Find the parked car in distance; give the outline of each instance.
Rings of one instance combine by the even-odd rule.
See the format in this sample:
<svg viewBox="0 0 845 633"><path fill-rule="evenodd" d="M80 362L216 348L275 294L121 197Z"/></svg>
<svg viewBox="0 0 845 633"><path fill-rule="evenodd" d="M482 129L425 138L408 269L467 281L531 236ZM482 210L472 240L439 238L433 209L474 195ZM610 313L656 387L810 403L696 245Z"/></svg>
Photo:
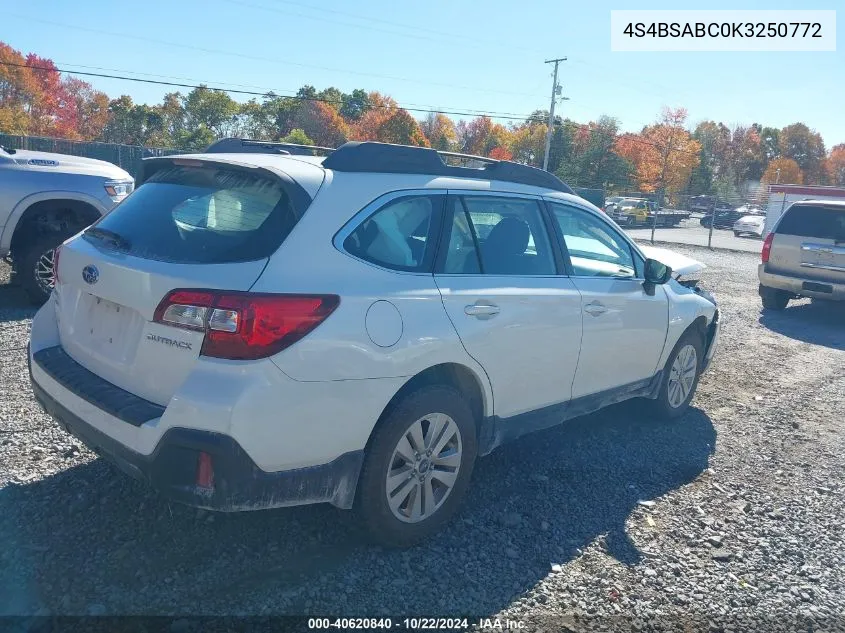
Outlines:
<svg viewBox="0 0 845 633"><path fill-rule="evenodd" d="M710 228L711 220L713 224L713 228L728 229L732 229L734 224L741 218L746 215L744 211L739 211L735 208L717 207L714 214L708 213L699 220L701 227Z"/></svg>
<svg viewBox="0 0 845 633"><path fill-rule="evenodd" d="M734 223L733 230L735 236L739 237L743 235L754 235L759 238L762 238L765 225L765 215L753 214L755 215L747 215L742 217Z"/></svg>
<svg viewBox="0 0 845 633"><path fill-rule="evenodd" d="M668 251L644 251L598 210L550 173L515 163L476 158L484 168L470 169L447 164L452 157L429 148L350 142L324 157L219 152L145 159L137 190L114 210L58 249L55 292L33 318L28 358L35 397L58 423L129 473L154 485L172 499L211 510L236 511L324 502L357 511L375 539L393 547L411 544L439 530L457 509L468 486L475 459L507 441L630 398L650 399L656 417L681 418L717 348L721 320L714 297L680 274L692 274L704 265Z"/></svg>
<svg viewBox="0 0 845 633"><path fill-rule="evenodd" d="M55 247L105 214L133 190L134 180L127 172L108 162L76 156L24 150L5 149L0 146L0 257L8 257L13 269L13 282L20 284L34 303L43 303L50 294L53 284L53 255Z"/></svg>
<svg viewBox="0 0 845 633"><path fill-rule="evenodd" d="M605 199L605 205L601 209L603 212L608 213L610 208L615 206L618 203L624 200L625 198L621 196L613 196Z"/></svg>
<svg viewBox="0 0 845 633"><path fill-rule="evenodd" d="M810 201L794 202L775 224L773 229L765 238L762 251L762 262L758 265L759 291L764 309L783 310L790 300L799 297L840 301L845 300L845 202L821 201Z"/></svg>

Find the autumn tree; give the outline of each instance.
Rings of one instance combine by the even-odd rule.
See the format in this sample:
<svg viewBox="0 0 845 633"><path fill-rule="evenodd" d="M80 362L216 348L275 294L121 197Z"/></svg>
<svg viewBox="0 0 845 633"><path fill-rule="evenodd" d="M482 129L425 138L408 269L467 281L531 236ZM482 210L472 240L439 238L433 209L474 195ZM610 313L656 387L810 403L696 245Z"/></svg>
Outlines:
<svg viewBox="0 0 845 633"><path fill-rule="evenodd" d="M498 160L502 160L509 161L513 160L513 156L511 152L505 147L497 146L492 149L488 154L489 158L492 158Z"/></svg>
<svg viewBox="0 0 845 633"><path fill-rule="evenodd" d="M838 186L845 186L845 144L839 144L832 148L828 157L827 164L828 179L831 184Z"/></svg>
<svg viewBox="0 0 845 633"><path fill-rule="evenodd" d="M419 125L423 133L429 140L432 147L442 151L453 151L458 149L458 133L454 121L444 114L431 112Z"/></svg>
<svg viewBox="0 0 845 633"><path fill-rule="evenodd" d="M319 101L304 101L293 116L292 129L300 129L308 138L312 139L318 146L337 147L349 140L351 133L349 127L336 110L327 104Z"/></svg>
<svg viewBox="0 0 845 633"><path fill-rule="evenodd" d="M73 134L81 139L93 140L99 137L108 122L109 116L109 100L106 94L93 88L91 84L74 77L69 77L63 81L62 95L65 112L72 112Z"/></svg>
<svg viewBox="0 0 845 633"><path fill-rule="evenodd" d="M639 135L623 135L616 144L616 153L633 163L640 187L643 191L673 194L683 190L688 183L693 170L699 163L701 146L684 127L687 115L686 110L682 108L674 109L664 108L660 118L654 125L645 127Z"/></svg>
<svg viewBox="0 0 845 633"><path fill-rule="evenodd" d="M545 148L545 141L547 124L536 121L531 121L511 129L511 150L515 161L538 167L542 165Z"/></svg>
<svg viewBox="0 0 845 633"><path fill-rule="evenodd" d="M768 183L803 184L804 180L804 175L797 162L790 158L777 158L769 162L762 176L761 182Z"/></svg>
<svg viewBox="0 0 845 633"><path fill-rule="evenodd" d="M391 113L389 117L381 124L377 130L377 140L388 143L429 147L430 143L423 133L416 119L406 110L400 108Z"/></svg>

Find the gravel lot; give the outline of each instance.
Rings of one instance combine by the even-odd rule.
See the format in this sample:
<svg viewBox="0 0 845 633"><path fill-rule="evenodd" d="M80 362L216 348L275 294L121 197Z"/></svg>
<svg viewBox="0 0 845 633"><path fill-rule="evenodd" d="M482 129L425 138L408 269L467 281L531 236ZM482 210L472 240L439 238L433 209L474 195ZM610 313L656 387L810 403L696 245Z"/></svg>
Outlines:
<svg viewBox="0 0 845 633"><path fill-rule="evenodd" d="M701 280L719 299L725 322L720 349L711 371L703 377L691 412L676 425L653 422L635 405L620 405L504 447L479 462L464 510L443 534L408 551L387 551L362 543L351 514L326 506L226 515L205 513L169 503L96 457L55 426L34 402L28 382L24 347L32 312L15 289L0 284L0 614L300 614L511 617L525 622L525 630L611 630L744 631L845 630L845 439L845 309L800 301L781 314L761 314L756 289L756 255L677 248L709 264Z"/></svg>

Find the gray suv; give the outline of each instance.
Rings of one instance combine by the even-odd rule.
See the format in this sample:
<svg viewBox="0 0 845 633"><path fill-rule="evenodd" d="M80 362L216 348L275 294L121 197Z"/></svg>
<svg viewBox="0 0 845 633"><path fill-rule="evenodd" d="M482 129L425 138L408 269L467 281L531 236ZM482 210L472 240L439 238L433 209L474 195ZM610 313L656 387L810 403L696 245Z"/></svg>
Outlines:
<svg viewBox="0 0 845 633"><path fill-rule="evenodd" d="M0 148L0 257L7 259L13 268L13 280L22 286L34 303L43 303L53 288L53 254L55 247L105 214L132 191L135 181L126 171L108 162L76 156Z"/></svg>
<svg viewBox="0 0 845 633"><path fill-rule="evenodd" d="M791 299L801 297L845 301L845 202L809 200L797 202L790 206L765 239L762 251L762 262L758 267L759 291L764 309L783 310Z"/></svg>

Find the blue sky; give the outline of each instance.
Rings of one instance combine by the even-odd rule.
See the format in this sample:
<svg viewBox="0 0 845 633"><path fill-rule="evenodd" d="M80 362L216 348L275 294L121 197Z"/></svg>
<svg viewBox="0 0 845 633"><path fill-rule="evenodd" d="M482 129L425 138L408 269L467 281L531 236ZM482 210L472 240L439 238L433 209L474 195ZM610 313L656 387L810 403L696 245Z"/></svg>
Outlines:
<svg viewBox="0 0 845 633"><path fill-rule="evenodd" d="M845 44L836 53L611 53L610 48L610 9L740 8L745 9L845 9L840 0L818 0L810 6L783 0L747 0L741 4L716 0L679 7L677 1L634 2L599 0L579 2L428 0L366 0L355 3L338 0L146 0L142 3L98 0L71 2L36 0L20 3L0 0L0 38L22 52L35 52L65 67L104 73L92 67L112 69L154 79L164 76L217 85L288 93L307 83L320 89L333 85L347 92L358 87L389 94L403 105L524 115L549 105L551 78L546 58L567 56L560 75L566 100L559 106L561 114L583 122L605 114L618 118L624 130L636 130L655 119L662 106L687 107L690 125L710 118L730 125L757 122L778 127L801 120L822 134L828 147L845 141ZM171 88L109 79L87 78L112 97L127 93L139 102L157 102Z"/></svg>

